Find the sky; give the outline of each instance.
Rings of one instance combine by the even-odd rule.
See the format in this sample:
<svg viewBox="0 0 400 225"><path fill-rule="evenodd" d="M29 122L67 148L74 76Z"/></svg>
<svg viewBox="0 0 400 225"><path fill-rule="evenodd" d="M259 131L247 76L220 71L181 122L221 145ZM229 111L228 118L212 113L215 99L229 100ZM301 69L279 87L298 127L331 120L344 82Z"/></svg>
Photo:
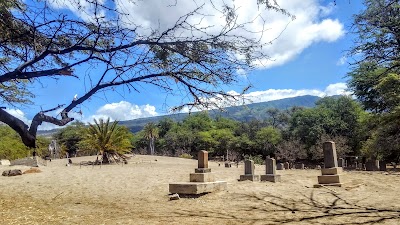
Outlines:
<svg viewBox="0 0 400 225"><path fill-rule="evenodd" d="M257 69L241 75L238 83L224 88L231 93L240 93L249 82L252 86L245 95L254 103L304 95L313 95L321 97L342 94L351 94L346 88L346 73L350 71L349 60L346 56L346 51L353 45L354 35L350 32L353 15L358 13L363 9L362 1L340 0L335 1L331 0L279 0L279 5L297 17L293 20L284 15L271 13L267 16L268 33L263 41L273 40L271 45L267 46L263 51L272 58L259 64ZM155 87L143 87L139 93L135 92L129 93L125 88L119 88L117 92L109 91L105 93L98 93L73 111L82 111L82 115L72 112L70 117L86 122L92 122L94 118L105 118L109 117L113 120L130 120L138 118L163 115L168 114L168 108L180 102L182 98L179 94L175 96L167 95ZM46 110L61 104L69 104L76 93L79 97L85 93L85 86L83 80L70 77L57 80L46 78L35 84L31 90L36 96L33 100L35 104L14 108L10 107L6 110L29 124L34 115L42 109ZM165 27L174 23L176 19L193 9L197 3L210 0L175 0L163 0L151 0L131 2L120 0L119 7L132 15L122 19L133 19L144 27ZM239 20L247 20L260 13L259 8L249 0L236 0L232 3L238 8ZM49 4L56 10L61 10L72 16L76 16L88 21L90 14L90 5L84 14L80 13L65 0L48 0ZM216 16L203 22L210 24L220 24L221 17ZM51 129L57 127L51 124L44 123L38 129ZM260 28L256 21L250 28L256 30ZM144 29L140 31L144 34L149 31ZM51 115L57 116L58 110ZM210 8L203 9L210 13ZM73 0L77 2L84 2L80 0Z"/></svg>

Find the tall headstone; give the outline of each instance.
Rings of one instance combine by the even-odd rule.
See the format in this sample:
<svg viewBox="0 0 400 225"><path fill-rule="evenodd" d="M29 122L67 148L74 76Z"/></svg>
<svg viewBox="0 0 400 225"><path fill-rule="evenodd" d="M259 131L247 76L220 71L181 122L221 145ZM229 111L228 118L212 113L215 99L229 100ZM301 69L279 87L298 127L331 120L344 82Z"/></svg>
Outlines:
<svg viewBox="0 0 400 225"><path fill-rule="evenodd" d="M195 169L195 173L210 173L211 171L210 167L209 169L208 166L208 152L203 150L200 150L198 154L198 168Z"/></svg>
<svg viewBox="0 0 400 225"><path fill-rule="evenodd" d="M266 173L265 175L261 175L261 181L279 182L281 181L281 179L280 175L277 175L276 172L276 163L275 159L267 157L265 161L266 169Z"/></svg>
<svg viewBox="0 0 400 225"><path fill-rule="evenodd" d="M327 142L326 141L323 145L323 151L325 168L331 168L338 167L336 150L335 143L331 141Z"/></svg>
<svg viewBox="0 0 400 225"><path fill-rule="evenodd" d="M239 181L251 180L252 181L258 181L260 180L260 176L254 174L255 167L254 165L254 161L250 160L245 160L245 173L244 175L240 175L240 177Z"/></svg>
<svg viewBox="0 0 400 225"><path fill-rule="evenodd" d="M318 184L314 185L314 187L329 186L338 186L340 187L342 185L340 181L340 173L342 172L342 168L338 167L336 151L335 143L331 141L323 143L324 162L325 168L322 168L321 171L322 175L318 177Z"/></svg>

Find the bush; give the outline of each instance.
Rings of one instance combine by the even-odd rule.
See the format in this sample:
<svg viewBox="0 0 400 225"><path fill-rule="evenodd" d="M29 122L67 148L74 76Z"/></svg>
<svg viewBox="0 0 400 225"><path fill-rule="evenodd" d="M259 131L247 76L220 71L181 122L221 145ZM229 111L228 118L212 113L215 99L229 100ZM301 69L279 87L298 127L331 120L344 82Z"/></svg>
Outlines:
<svg viewBox="0 0 400 225"><path fill-rule="evenodd" d="M194 157L189 154L185 153L182 154L178 157L181 158L191 159Z"/></svg>
<svg viewBox="0 0 400 225"><path fill-rule="evenodd" d="M265 161L262 156L262 155L251 156L251 155L247 157L244 157L248 160L253 160L254 164L257 164L262 165L266 162Z"/></svg>

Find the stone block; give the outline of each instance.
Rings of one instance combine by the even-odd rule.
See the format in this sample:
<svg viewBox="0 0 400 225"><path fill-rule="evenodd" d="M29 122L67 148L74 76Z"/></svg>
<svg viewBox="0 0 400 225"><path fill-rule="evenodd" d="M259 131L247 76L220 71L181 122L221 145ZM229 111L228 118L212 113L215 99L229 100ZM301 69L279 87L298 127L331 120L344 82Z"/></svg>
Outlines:
<svg viewBox="0 0 400 225"><path fill-rule="evenodd" d="M8 165L9 166L10 165L10 161L8 160L3 159L1 160L0 161L0 165Z"/></svg>
<svg viewBox="0 0 400 225"><path fill-rule="evenodd" d="M196 168L195 171L195 173L210 173L211 172L211 168Z"/></svg>
<svg viewBox="0 0 400 225"><path fill-rule="evenodd" d="M276 182L280 182L281 180L281 175L276 175L268 174L264 174L266 175L261 175L260 177L262 182L263 181Z"/></svg>
<svg viewBox="0 0 400 225"><path fill-rule="evenodd" d="M290 169L290 165L289 162L285 162L284 165L285 170L286 169Z"/></svg>
<svg viewBox="0 0 400 225"><path fill-rule="evenodd" d="M213 182L215 181L215 177L213 173L191 173L190 176L190 182Z"/></svg>
<svg viewBox="0 0 400 225"><path fill-rule="evenodd" d="M379 170L382 171L386 171L387 170L386 166L386 162L380 162L379 165Z"/></svg>
<svg viewBox="0 0 400 225"><path fill-rule="evenodd" d="M208 168L208 152L203 150L198 152L198 168Z"/></svg>
<svg viewBox="0 0 400 225"><path fill-rule="evenodd" d="M268 158L268 156L265 160L266 170L266 174L276 174L276 163L275 159L271 158Z"/></svg>
<svg viewBox="0 0 400 225"><path fill-rule="evenodd" d="M254 163L252 160L245 160L245 174L248 175L253 175L254 173L255 168Z"/></svg>
<svg viewBox="0 0 400 225"><path fill-rule="evenodd" d="M341 183L340 180L340 175L321 175L323 176L318 176L318 183L321 184L328 184Z"/></svg>
<svg viewBox="0 0 400 225"><path fill-rule="evenodd" d="M228 168L232 167L232 164L230 162L226 162L225 165L226 168Z"/></svg>
<svg viewBox="0 0 400 225"><path fill-rule="evenodd" d="M305 169L305 168L304 164L295 164L295 169Z"/></svg>
<svg viewBox="0 0 400 225"><path fill-rule="evenodd" d="M325 168L339 167L338 166L337 159L337 155L336 150L335 143L331 141L330 141L323 143L323 148L324 162Z"/></svg>
<svg viewBox="0 0 400 225"><path fill-rule="evenodd" d="M343 172L343 168L341 167L335 167L333 168L323 168L321 169L322 175L334 175L341 174Z"/></svg>
<svg viewBox="0 0 400 225"><path fill-rule="evenodd" d="M38 157L32 157L34 158L28 157L27 158L17 159L10 162L11 167L12 166L17 165L23 165L31 167L39 167L39 165L47 166L47 162L44 160Z"/></svg>
<svg viewBox="0 0 400 225"><path fill-rule="evenodd" d="M227 182L225 181L216 181L214 182L185 182L169 184L169 192L171 193L184 194L194 194L192 195L207 193L224 190L227 188Z"/></svg>
<svg viewBox="0 0 400 225"><path fill-rule="evenodd" d="M379 160L370 160L366 162L365 167L366 171L378 171L379 169Z"/></svg>
<svg viewBox="0 0 400 225"><path fill-rule="evenodd" d="M279 170L284 170L285 168L284 169L284 164L282 163L278 163L276 169Z"/></svg>
<svg viewBox="0 0 400 225"><path fill-rule="evenodd" d="M338 161L338 167L343 167L341 168L345 167L345 160L343 158L339 158Z"/></svg>
<svg viewBox="0 0 400 225"><path fill-rule="evenodd" d="M248 180L253 181L260 181L260 175L246 174L244 175L240 175L240 177L239 181L244 181Z"/></svg>

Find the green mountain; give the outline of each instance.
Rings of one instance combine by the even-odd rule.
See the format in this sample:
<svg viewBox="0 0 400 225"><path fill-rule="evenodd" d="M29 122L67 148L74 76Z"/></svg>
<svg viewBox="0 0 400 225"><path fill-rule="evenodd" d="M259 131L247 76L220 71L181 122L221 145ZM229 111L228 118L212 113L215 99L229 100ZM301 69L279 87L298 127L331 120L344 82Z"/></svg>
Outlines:
<svg viewBox="0 0 400 225"><path fill-rule="evenodd" d="M267 118L266 109L271 108L276 108L281 110L288 109L295 106L301 107L305 107L310 108L315 106L316 101L320 99L320 97L308 95L302 96L271 101L258 103L254 103L241 106L236 106L224 108L223 110L209 110L209 115L214 118L218 116L221 116L243 122L250 121L254 119L262 120ZM153 117L143 118L125 121L120 121L120 124L128 127L132 132L136 132L142 130L146 123L152 122L156 123L161 120L165 118L170 118L176 121L181 121L190 114L187 113L180 113L176 114Z"/></svg>
<svg viewBox="0 0 400 225"><path fill-rule="evenodd" d="M232 119L245 122L250 121L254 119L262 120L267 118L266 109L271 108L276 108L281 110L288 109L295 106L301 107L305 107L309 108L315 106L316 101L320 99L320 97L308 95L296 97L258 103L254 103L241 106L236 106L224 108L223 110L209 110L209 115L214 118L217 116L221 116ZM153 117L134 119L135 120L120 121L120 125L123 125L127 127L133 132L137 132L141 130L147 123L152 122L156 123L161 120L165 118L170 118L176 121L181 121L190 114L187 113L179 113L175 114ZM51 135L57 131L57 129L46 131L38 131L38 135L47 136Z"/></svg>

